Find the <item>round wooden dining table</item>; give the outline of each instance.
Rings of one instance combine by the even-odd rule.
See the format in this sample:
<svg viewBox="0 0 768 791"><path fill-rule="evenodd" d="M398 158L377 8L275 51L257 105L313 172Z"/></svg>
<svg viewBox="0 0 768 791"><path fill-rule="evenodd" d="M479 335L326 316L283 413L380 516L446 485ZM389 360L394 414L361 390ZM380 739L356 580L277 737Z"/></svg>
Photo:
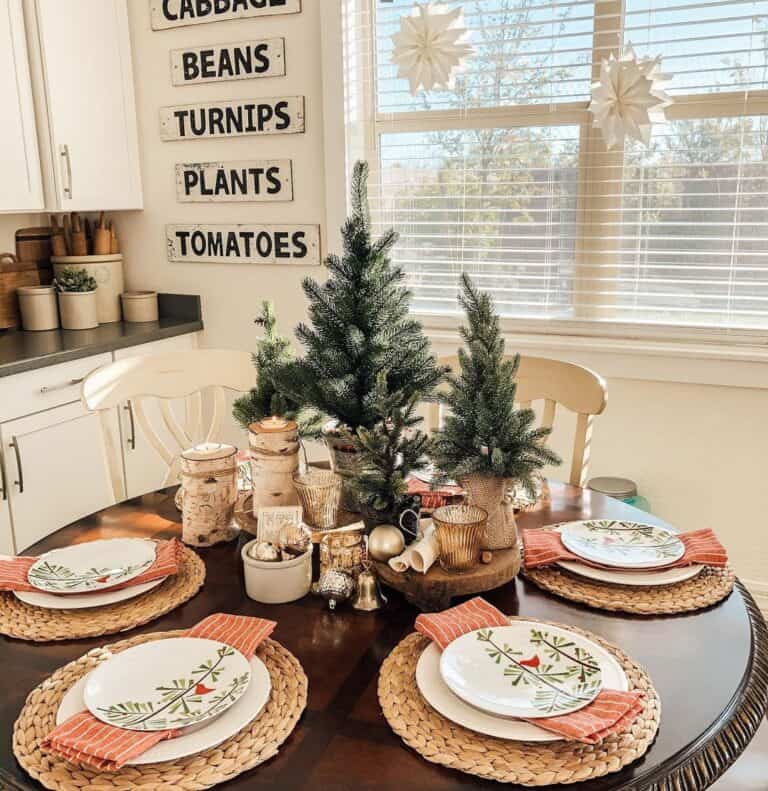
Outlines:
<svg viewBox="0 0 768 791"><path fill-rule="evenodd" d="M279 622L273 636L299 659L309 679L309 705L294 731L275 758L226 784L228 791L251 789L430 790L489 788L496 784L429 763L402 743L384 720L377 698L378 671L385 656L412 630L417 611L395 592L388 592L388 605L372 614L341 606L332 613L316 595L285 605L260 605L246 598L239 549L248 537L244 535L234 542L199 551L208 573L202 590L182 607L130 634L187 628L214 611L264 616ZM590 609L549 595L520 577L485 595L488 600L507 613L571 624L590 631L617 645L647 668L662 701L661 727L653 745L642 758L612 775L567 786L575 791L699 791L709 787L743 752L764 717L768 692L768 630L755 603L741 584L722 602L703 611L668 617L633 617ZM0 637L0 789L41 789L16 763L11 746L13 725L28 693L59 667L95 647L124 639L124 635L45 644ZM173 490L167 490L106 509L55 533L24 554L33 554L72 543L122 536L167 538L181 535L180 516L173 504ZM551 482L551 504L518 517L521 528L591 517L602 517L664 523L625 504L587 490Z"/></svg>

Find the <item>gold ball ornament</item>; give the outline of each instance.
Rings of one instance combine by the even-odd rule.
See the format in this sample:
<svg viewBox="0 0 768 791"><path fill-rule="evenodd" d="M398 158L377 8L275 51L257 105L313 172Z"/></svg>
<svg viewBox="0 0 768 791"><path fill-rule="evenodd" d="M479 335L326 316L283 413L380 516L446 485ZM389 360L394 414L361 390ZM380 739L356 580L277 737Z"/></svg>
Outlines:
<svg viewBox="0 0 768 791"><path fill-rule="evenodd" d="M405 545L405 540L401 530L393 525L380 525L373 529L368 538L368 552L371 557L378 561L385 562L403 552Z"/></svg>

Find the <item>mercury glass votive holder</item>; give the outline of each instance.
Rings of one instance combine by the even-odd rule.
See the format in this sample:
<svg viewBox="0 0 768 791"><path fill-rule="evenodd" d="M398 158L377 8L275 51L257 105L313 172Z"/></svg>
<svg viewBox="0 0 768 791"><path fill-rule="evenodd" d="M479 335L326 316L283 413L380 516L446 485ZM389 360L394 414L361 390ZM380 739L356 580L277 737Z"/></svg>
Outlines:
<svg viewBox="0 0 768 791"><path fill-rule="evenodd" d="M293 482L303 509L303 517L306 524L318 530L328 530L336 527L342 488L342 478L332 471L309 468L306 472L293 474Z"/></svg>
<svg viewBox="0 0 768 791"><path fill-rule="evenodd" d="M440 549L439 556L440 566L447 571L464 571L475 567L480 561L482 539L485 531L488 515L487 511L475 505L449 505L440 507L433 512L432 517Z"/></svg>

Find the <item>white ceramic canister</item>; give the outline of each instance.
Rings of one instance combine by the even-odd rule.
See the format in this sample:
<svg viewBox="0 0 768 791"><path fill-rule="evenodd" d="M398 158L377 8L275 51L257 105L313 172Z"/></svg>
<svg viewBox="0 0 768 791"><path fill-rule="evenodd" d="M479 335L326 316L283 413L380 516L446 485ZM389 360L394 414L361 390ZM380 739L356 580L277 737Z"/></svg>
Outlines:
<svg viewBox="0 0 768 791"><path fill-rule="evenodd" d="M59 293L58 297L62 328L66 330L82 330L93 329L99 326L97 298L98 288L96 291L76 292L72 291Z"/></svg>
<svg viewBox="0 0 768 791"><path fill-rule="evenodd" d="M59 325L59 317L56 291L54 286L22 286L17 289L21 313L22 323L24 331L44 331L57 329Z"/></svg>
<svg viewBox="0 0 768 791"><path fill-rule="evenodd" d="M312 585L312 560L313 544L303 555L287 561L260 561L249 556L249 549L259 543L257 538L243 545L241 552L243 562L246 593L252 600L267 604L278 604L291 602L300 599L309 593Z"/></svg>
<svg viewBox="0 0 768 791"><path fill-rule="evenodd" d="M97 298L98 320L100 324L116 322L121 320L121 301L120 297L124 290L123 259L122 254L73 256L53 256L51 260L54 272L54 277L59 277L62 270L67 268L84 269L97 281Z"/></svg>
<svg viewBox="0 0 768 791"><path fill-rule="evenodd" d="M181 453L182 484L182 541L193 546L207 546L235 539L238 532L233 522L234 510L237 499L237 449L232 446L219 443L202 443Z"/></svg>
<svg viewBox="0 0 768 791"><path fill-rule="evenodd" d="M122 304L124 321L130 323L140 323L157 321L159 316L157 292L151 291L131 291L122 293Z"/></svg>

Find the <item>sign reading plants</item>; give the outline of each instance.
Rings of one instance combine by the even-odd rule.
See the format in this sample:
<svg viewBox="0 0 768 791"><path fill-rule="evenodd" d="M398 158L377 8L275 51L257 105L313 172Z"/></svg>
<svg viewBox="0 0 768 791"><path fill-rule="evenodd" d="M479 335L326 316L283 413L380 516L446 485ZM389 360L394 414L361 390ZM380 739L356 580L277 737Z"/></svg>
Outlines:
<svg viewBox="0 0 768 791"><path fill-rule="evenodd" d="M285 41L282 37L265 40L233 43L211 46L184 48L171 51L172 82L174 86L232 80L236 80L285 75Z"/></svg>
<svg viewBox="0 0 768 791"><path fill-rule="evenodd" d="M301 0L151 0L151 19L152 29L159 30L202 23L262 16L297 13L301 11Z"/></svg>
<svg viewBox="0 0 768 791"><path fill-rule="evenodd" d="M165 141L262 134L297 133L304 132L305 125L304 112L304 97L281 97L246 100L235 100L164 107L160 109L161 138Z"/></svg>
<svg viewBox="0 0 768 791"><path fill-rule="evenodd" d="M166 226L168 258L170 262L199 262L269 264L295 264L307 266L320 264L320 231L318 225L253 225L249 224L215 225L170 225Z"/></svg>
<svg viewBox="0 0 768 791"><path fill-rule="evenodd" d="M289 159L192 163L180 163L176 165L177 198L181 202L285 201L292 201L293 194L292 163Z"/></svg>

